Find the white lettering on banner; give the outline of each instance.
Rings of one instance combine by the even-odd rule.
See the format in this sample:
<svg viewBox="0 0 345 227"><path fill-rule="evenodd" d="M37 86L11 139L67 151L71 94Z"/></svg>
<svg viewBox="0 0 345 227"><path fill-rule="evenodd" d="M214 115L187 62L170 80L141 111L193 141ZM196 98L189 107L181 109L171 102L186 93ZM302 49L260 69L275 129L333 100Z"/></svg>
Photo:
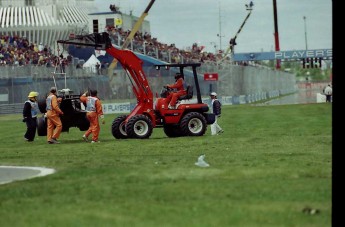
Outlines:
<svg viewBox="0 0 345 227"><path fill-rule="evenodd" d="M295 58L299 57L298 53L297 52L293 52L292 57L296 57Z"/></svg>
<svg viewBox="0 0 345 227"><path fill-rule="evenodd" d="M321 50L319 50L315 52L315 57L322 57L324 54L325 53Z"/></svg>
<svg viewBox="0 0 345 227"><path fill-rule="evenodd" d="M297 53L301 54L300 55L300 57L303 57L305 52L306 51L301 51Z"/></svg>
<svg viewBox="0 0 345 227"><path fill-rule="evenodd" d="M130 103L112 103L110 104L104 104L102 105L104 114L122 113L129 113L131 111L130 108Z"/></svg>
<svg viewBox="0 0 345 227"><path fill-rule="evenodd" d="M306 57L314 57L314 51L307 51L306 53Z"/></svg>
<svg viewBox="0 0 345 227"><path fill-rule="evenodd" d="M332 56L332 49L330 49L326 51L326 55L328 56Z"/></svg>
<svg viewBox="0 0 345 227"><path fill-rule="evenodd" d="M332 57L332 49L328 49L324 50L320 49L322 50L316 50L298 51L290 51L274 52L274 55L275 59L286 59L295 58L293 59L300 58L307 58L326 57Z"/></svg>
<svg viewBox="0 0 345 227"><path fill-rule="evenodd" d="M281 52L275 52L275 58L278 58L283 57L283 53Z"/></svg>
<svg viewBox="0 0 345 227"><path fill-rule="evenodd" d="M240 53L234 54L234 61L241 61L262 60L275 60L282 59L282 60L286 59L290 60L291 59L295 59L297 60L303 58L324 58L328 59L332 58L332 49L318 49L316 50L305 50L283 51L267 52L253 53Z"/></svg>

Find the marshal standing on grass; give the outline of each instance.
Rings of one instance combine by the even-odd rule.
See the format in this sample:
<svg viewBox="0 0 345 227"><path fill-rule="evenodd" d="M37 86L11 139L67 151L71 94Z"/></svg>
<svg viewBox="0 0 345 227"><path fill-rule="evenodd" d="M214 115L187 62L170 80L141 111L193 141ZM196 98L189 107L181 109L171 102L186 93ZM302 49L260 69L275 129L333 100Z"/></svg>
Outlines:
<svg viewBox="0 0 345 227"><path fill-rule="evenodd" d="M38 109L37 100L38 92L32 91L31 91L28 96L29 99L24 103L23 114L23 122L25 122L27 127L26 134L25 132L24 139L29 142L30 142L34 141L37 125L37 119Z"/></svg>
<svg viewBox="0 0 345 227"><path fill-rule="evenodd" d="M217 120L221 115L221 104L219 100L218 101L216 92L211 92L210 95L211 99L212 113L216 114L215 115L215 121L211 126L211 135L217 135L224 132L224 130L218 125Z"/></svg>
<svg viewBox="0 0 345 227"><path fill-rule="evenodd" d="M91 143L99 142L98 138L99 136L100 128L98 116L102 119L102 124L106 124L105 123L102 107L102 104L100 100L97 96L97 90L90 90L89 95L88 97L87 94L89 92L85 92L80 98L80 100L85 104L86 104L87 117L90 123L90 127L89 128L82 137L86 142L88 141L88 137L91 133L92 135L92 139Z"/></svg>
<svg viewBox="0 0 345 227"><path fill-rule="evenodd" d="M330 84L328 84L328 86L324 89L324 93L326 96L326 102L331 102L332 100L332 88Z"/></svg>
<svg viewBox="0 0 345 227"><path fill-rule="evenodd" d="M50 144L56 144L61 143L56 139L58 139L61 133L62 129L62 123L60 118L61 117L59 116L64 114L59 107L58 103L58 99L56 95L57 90L56 87L52 87L49 94L46 99L46 106L47 114L46 112L47 120L47 142Z"/></svg>

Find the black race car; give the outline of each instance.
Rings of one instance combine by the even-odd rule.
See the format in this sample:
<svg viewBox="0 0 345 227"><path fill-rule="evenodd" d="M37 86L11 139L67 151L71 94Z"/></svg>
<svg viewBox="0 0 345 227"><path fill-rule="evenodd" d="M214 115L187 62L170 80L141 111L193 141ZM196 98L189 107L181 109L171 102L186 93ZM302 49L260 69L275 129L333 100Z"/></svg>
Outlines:
<svg viewBox="0 0 345 227"><path fill-rule="evenodd" d="M76 127L80 129L80 131L86 131L89 127L90 124L86 116L86 111L83 104L80 100L80 95L73 95L73 91L69 89L63 89L58 91L57 97L62 99L59 105L60 109L65 113L60 117L62 124L62 132L68 132L70 127ZM47 100L43 99L38 100L38 105L39 109L43 116L38 118L37 121L38 126L37 129L38 136L47 136L47 124L45 115L46 111L46 101Z"/></svg>

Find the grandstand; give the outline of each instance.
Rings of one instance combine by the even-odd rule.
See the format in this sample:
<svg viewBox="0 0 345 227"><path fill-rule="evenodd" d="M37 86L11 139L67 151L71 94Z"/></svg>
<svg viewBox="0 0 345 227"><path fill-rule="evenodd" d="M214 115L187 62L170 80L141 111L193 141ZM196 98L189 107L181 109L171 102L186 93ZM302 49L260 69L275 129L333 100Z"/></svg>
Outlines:
<svg viewBox="0 0 345 227"><path fill-rule="evenodd" d="M0 36L25 37L31 43L41 44L50 46L53 50L57 50L57 46L56 41L60 39L66 39L70 36L76 34L98 32L103 32L106 25L110 25L125 29L130 29L137 19L137 17L120 13L119 11L113 10L103 13L95 12L96 9L94 0L62 0L58 1L54 0L2 0L0 3ZM146 21L143 27L145 31L149 31L149 23Z"/></svg>
<svg viewBox="0 0 345 227"><path fill-rule="evenodd" d="M107 31L110 35L113 44L120 48L139 17L122 14L117 7L106 12L93 12L96 8L93 0L86 1L78 0L1 0L0 5L0 104L21 104L27 97L27 93L34 89L43 94L53 83L52 75L61 71L60 66L64 68L63 73L67 75L68 87L77 93L81 92L87 87L93 86L99 91L99 95L105 99L133 99L133 94L130 90L131 84L120 64L114 69L114 73L109 75L107 67L113 58L104 53L98 52L93 48L82 48L76 45L58 46L56 40L67 39L73 35ZM174 74L173 70L166 71L162 70L158 72L152 65L163 63L192 63L199 62L203 64L197 72L201 79L200 84L202 95L207 96L212 89L223 95L223 103L243 103L244 97L248 97L248 103L269 97L295 92L295 74L271 70L263 67L253 67L249 64L231 64L227 61L219 62L221 55L204 52L196 43L189 49L182 50L173 45L162 43L155 37L151 37L149 21L144 21L143 25L136 34L128 47L143 61L143 67L154 93L159 94L162 86L172 81L170 76ZM100 75L82 67L93 53L101 63L101 71ZM220 81L203 81L203 73L218 72ZM65 85L65 79L57 77L57 86L62 89ZM186 80L188 77L190 72L186 72Z"/></svg>

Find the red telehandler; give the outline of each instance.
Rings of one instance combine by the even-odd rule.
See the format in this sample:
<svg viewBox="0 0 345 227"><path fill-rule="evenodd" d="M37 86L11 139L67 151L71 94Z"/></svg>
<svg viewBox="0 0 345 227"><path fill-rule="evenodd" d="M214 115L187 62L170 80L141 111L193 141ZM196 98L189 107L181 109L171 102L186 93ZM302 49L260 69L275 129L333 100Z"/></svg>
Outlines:
<svg viewBox="0 0 345 227"><path fill-rule="evenodd" d="M57 42L61 44L72 44L82 46L92 46L98 50L104 50L110 55L114 57L121 64L132 84L133 91L137 99L137 103L134 109L127 115L123 115L118 117L113 120L111 130L113 136L118 139L133 138L145 139L150 137L154 127L163 127L165 134L169 137L196 136L200 136L204 135L207 129L207 125L213 123L215 119L214 114L208 113L209 109L208 105L202 102L196 69L201 63L187 64L163 64L154 66L158 69L162 67L167 68L175 67L179 68L181 74L184 75L184 68L191 67L193 72L194 81L194 85L189 85L187 89L187 95L179 99L179 106L175 109L168 109L168 101L166 98L166 92L162 92L160 97L155 100L142 66L144 62L131 51L126 49L124 50L115 48L112 43L108 33L104 32L102 33L94 33L86 35L78 35L72 40L58 40ZM194 87L197 93L197 103L188 103L182 100L192 99Z"/></svg>

